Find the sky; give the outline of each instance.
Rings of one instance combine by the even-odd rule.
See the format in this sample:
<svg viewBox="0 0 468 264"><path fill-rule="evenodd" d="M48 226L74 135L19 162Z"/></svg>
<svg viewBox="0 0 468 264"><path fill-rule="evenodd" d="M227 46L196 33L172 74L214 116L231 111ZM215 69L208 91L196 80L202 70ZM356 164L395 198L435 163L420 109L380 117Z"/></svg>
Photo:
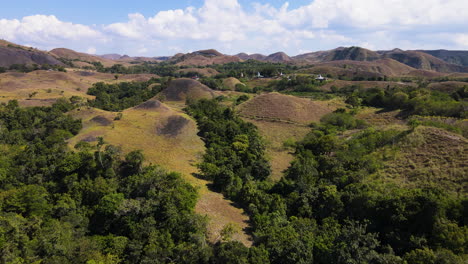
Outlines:
<svg viewBox="0 0 468 264"><path fill-rule="evenodd" d="M241 52L269 54L280 51L293 55L345 46L358 46L374 50L405 49L437 49L468 50L468 0L293 0L288 2L283 0L173 0L169 1L147 0L118 1L102 0L59 1L55 0L17 0L3 2L0 11L0 39L45 50L62 47L93 54L119 53L134 56L161 56L212 48L226 54L236 54Z"/></svg>

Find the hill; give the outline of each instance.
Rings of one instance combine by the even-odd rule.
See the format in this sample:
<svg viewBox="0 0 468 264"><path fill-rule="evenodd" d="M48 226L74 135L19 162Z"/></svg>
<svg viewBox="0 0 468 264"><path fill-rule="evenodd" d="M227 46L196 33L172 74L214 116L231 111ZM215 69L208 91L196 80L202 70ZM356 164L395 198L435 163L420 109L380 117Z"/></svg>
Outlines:
<svg viewBox="0 0 468 264"><path fill-rule="evenodd" d="M468 150L468 140L462 136L441 129L430 127L418 127L415 131L408 135L399 145L401 152L393 159L387 161L382 173L386 180L396 183L407 188L437 187L457 193L466 193L468 190L468 185L466 179L466 167L467 165L466 154Z"/></svg>
<svg viewBox="0 0 468 264"><path fill-rule="evenodd" d="M192 100L196 100L204 98L210 99L215 97L216 93L208 87L195 80L185 78L173 80L169 83L168 87L161 91L158 97L165 101L175 101L184 102L188 99Z"/></svg>
<svg viewBox="0 0 468 264"><path fill-rule="evenodd" d="M455 72L468 72L468 67L466 67L448 63L429 54L423 52L415 51L404 51L397 49L382 53L382 56L386 58L390 58L398 61L414 68L424 70L429 70L446 73Z"/></svg>
<svg viewBox="0 0 468 264"><path fill-rule="evenodd" d="M226 224L233 224L240 229L246 228L248 217L244 215L242 210L233 206L220 194L208 190L206 181L197 178L193 176L199 170L194 166L199 160L200 156L205 150L202 140L197 136L198 130L195 121L188 116L153 98L133 108L127 109L121 112L122 116L121 120L114 120L118 113L92 108L84 108L74 110L70 113L75 117L83 120L83 128L80 133L70 140L69 144L72 148L78 141L96 142L98 137L102 137L110 144L121 147L124 153L137 149L142 150L149 164L158 164L167 170L181 172L184 179L197 189L200 196L196 206L196 212L204 216L208 216L209 230L209 238L211 242L219 241L221 231ZM233 234L233 239L240 241L247 245L252 244L241 230Z"/></svg>
<svg viewBox="0 0 468 264"><path fill-rule="evenodd" d="M265 60L265 61L274 62L288 62L292 61L291 57L289 57L286 53L282 52L279 52L272 54L266 57Z"/></svg>
<svg viewBox="0 0 468 264"><path fill-rule="evenodd" d="M444 50L440 49L442 50L419 50L417 51L429 54L446 62L449 63L462 66L468 66L468 51L460 51Z"/></svg>
<svg viewBox="0 0 468 264"><path fill-rule="evenodd" d="M121 56L123 55L117 54L105 54L103 55L98 55L102 58L110 60L117 60L123 57Z"/></svg>
<svg viewBox="0 0 468 264"><path fill-rule="evenodd" d="M291 62L292 58L285 53L283 52L277 52L267 56L262 54L252 54L250 55L246 53L241 53L234 55L236 57L242 60L250 60L250 59L254 60L270 62L276 63L280 62L284 63L285 62Z"/></svg>
<svg viewBox="0 0 468 264"><path fill-rule="evenodd" d="M363 80L385 80L386 77L398 76L405 75L417 69L413 68L391 59L382 59L374 61L356 61L348 60L324 62L315 64L313 67L300 70L304 73L320 74L333 77L332 78L346 79L358 81Z"/></svg>
<svg viewBox="0 0 468 264"><path fill-rule="evenodd" d="M204 50L198 51L192 53L184 54L177 54L168 61L180 66L203 66L217 64L223 64L233 62L238 62L241 60L237 57L233 56L224 55L217 51L212 49L208 50Z"/></svg>
<svg viewBox="0 0 468 264"><path fill-rule="evenodd" d="M2 40L0 42L0 67L9 67L14 64L23 64L30 65L34 64L43 65L47 64L50 65L64 65L58 59L43 51L42 51L28 47L18 45Z"/></svg>
<svg viewBox="0 0 468 264"><path fill-rule="evenodd" d="M0 102L6 102L13 99L19 100L19 103L24 106L39 106L50 105L54 103L56 99L64 97L77 96L91 98L86 92L94 83L99 82L113 83L127 81L146 81L155 76L147 74L123 75L117 81L113 74L93 72L91 71L79 71L69 70L68 72L48 71L40 70L27 73L9 72L0 74Z"/></svg>
<svg viewBox="0 0 468 264"><path fill-rule="evenodd" d="M230 77L223 80L223 86L224 86L231 90L235 90L237 84L242 84L238 79L233 77Z"/></svg>
<svg viewBox="0 0 468 264"><path fill-rule="evenodd" d="M290 123L294 123L306 125L310 123L319 121L322 116L334 110L330 107L322 102L314 102L308 99L300 98L294 96L284 95L277 93L268 93L255 97L255 98L240 105L238 109L240 115L246 117L263 120L283 122Z"/></svg>
<svg viewBox="0 0 468 264"><path fill-rule="evenodd" d="M381 57L379 54L373 51L366 49L358 47L351 47L347 48L341 47L336 49L325 51L321 51L304 54L293 57L294 60L298 62L315 63L322 62L326 62L340 60L367 61L372 61L377 60Z"/></svg>
<svg viewBox="0 0 468 264"><path fill-rule="evenodd" d="M84 53L76 52L76 51L64 48L57 48L50 51L50 54L54 55L56 58L60 58L71 61L73 64L76 60L77 61L88 63L98 62L102 63L105 67L110 67L115 64L116 64L114 61L96 56Z"/></svg>

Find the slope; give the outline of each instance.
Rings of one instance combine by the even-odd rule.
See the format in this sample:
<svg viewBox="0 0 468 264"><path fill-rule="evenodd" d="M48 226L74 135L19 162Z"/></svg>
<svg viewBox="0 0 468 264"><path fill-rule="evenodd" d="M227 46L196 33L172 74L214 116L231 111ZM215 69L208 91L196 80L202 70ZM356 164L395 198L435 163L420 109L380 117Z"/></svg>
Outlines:
<svg viewBox="0 0 468 264"><path fill-rule="evenodd" d="M50 53L58 58L60 58L71 61L73 64L75 60L76 61L89 63L98 62L102 63L105 67L110 67L115 64L117 63L114 61L96 56L84 53L76 52L76 51L64 48L57 48L52 50L51 49Z"/></svg>
<svg viewBox="0 0 468 264"><path fill-rule="evenodd" d="M73 146L80 141L96 142L98 137L103 137L107 143L121 147L124 153L137 149L142 150L148 163L157 164L168 170L180 172L185 180L197 188L200 195L196 208L197 213L208 216L209 220L209 233L210 239L213 243L220 239L220 232L226 224L233 224L239 228L232 238L242 242L246 245L251 245L250 239L244 231L247 227L248 216L244 215L242 210L232 206L230 201L224 199L222 195L208 190L206 181L197 178L192 175L198 171L194 165L198 162L204 150L204 143L197 135L198 131L196 123L188 116L153 98L136 107L124 110L120 120L114 120L118 113L110 112L92 108L83 108L73 111L72 115L83 120L83 128L78 135L70 140L69 145Z"/></svg>
<svg viewBox="0 0 468 264"><path fill-rule="evenodd" d="M159 94L159 98L163 101L184 102L187 100L197 100L203 98L211 99L215 97L216 93L212 90L206 86L195 80L190 79L186 78L180 78L182 79L177 79L170 82L167 88L166 88Z"/></svg>
<svg viewBox="0 0 468 264"><path fill-rule="evenodd" d="M30 65L34 64L43 65L47 64L50 65L62 65L64 64L46 52L35 49L28 47L22 46L15 44L2 40L0 40L0 67L9 67L14 64L23 64Z"/></svg>

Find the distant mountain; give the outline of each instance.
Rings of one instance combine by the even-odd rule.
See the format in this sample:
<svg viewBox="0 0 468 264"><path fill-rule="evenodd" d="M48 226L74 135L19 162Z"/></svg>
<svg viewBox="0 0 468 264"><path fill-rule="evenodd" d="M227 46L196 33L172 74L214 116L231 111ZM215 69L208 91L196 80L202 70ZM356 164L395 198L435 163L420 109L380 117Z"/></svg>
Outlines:
<svg viewBox="0 0 468 264"><path fill-rule="evenodd" d="M274 62L288 62L292 61L291 57L290 57L286 54L283 52L279 52L272 54L266 57L265 60L265 61Z"/></svg>
<svg viewBox="0 0 468 264"><path fill-rule="evenodd" d="M376 60L380 58L379 54L373 51L364 48L358 47L350 47L348 48L336 49L328 56L331 61L340 60L344 60L365 61L372 61Z"/></svg>
<svg viewBox="0 0 468 264"><path fill-rule="evenodd" d="M238 62L242 60L235 56L231 56L225 55L213 49L208 50L204 50L196 51L192 53L184 54L177 54L170 58L169 61L177 65L182 66L203 66L215 64L223 64L233 62Z"/></svg>
<svg viewBox="0 0 468 264"><path fill-rule="evenodd" d="M103 55L98 55L102 58L112 60L117 60L121 58L123 56L119 54L105 54Z"/></svg>
<svg viewBox="0 0 468 264"><path fill-rule="evenodd" d="M358 47L350 47L348 48L340 47L335 49L326 51L321 51L304 54L293 57L294 61L309 63L315 63L333 61L342 60L365 61L371 61L378 60L381 56L376 52L366 49Z"/></svg>
<svg viewBox="0 0 468 264"><path fill-rule="evenodd" d="M441 50L417 50L420 52L426 53L438 58L448 63L449 63L462 66L468 66L468 51L461 51Z"/></svg>
<svg viewBox="0 0 468 264"><path fill-rule="evenodd" d="M14 64L25 64L30 65L34 64L43 65L47 64L50 65L64 65L61 61L44 51L39 50L28 47L22 46L8 42L9 41L0 40L0 67L9 67Z"/></svg>
<svg viewBox="0 0 468 264"><path fill-rule="evenodd" d="M386 52L381 53L384 58L390 58L400 62L417 69L424 70L430 70L434 71L447 73L454 72L468 72L468 67L464 66L457 65L446 62L427 53L422 52L418 51L403 51L399 49L394 49L394 50Z"/></svg>
<svg viewBox="0 0 468 264"><path fill-rule="evenodd" d="M50 54L54 55L55 57L64 59L69 60L73 63L75 64L76 61L81 62L88 63L99 62L103 64L104 66L109 67L115 64L115 61L97 56L84 53L76 52L76 51L64 48L57 48L50 51Z"/></svg>
<svg viewBox="0 0 468 264"><path fill-rule="evenodd" d="M288 62L292 61L292 58L287 55L286 53L282 52L278 52L267 56L262 54L253 54L249 55L245 53L240 53L236 55L233 55L243 60L249 60L249 59L261 61L276 62Z"/></svg>

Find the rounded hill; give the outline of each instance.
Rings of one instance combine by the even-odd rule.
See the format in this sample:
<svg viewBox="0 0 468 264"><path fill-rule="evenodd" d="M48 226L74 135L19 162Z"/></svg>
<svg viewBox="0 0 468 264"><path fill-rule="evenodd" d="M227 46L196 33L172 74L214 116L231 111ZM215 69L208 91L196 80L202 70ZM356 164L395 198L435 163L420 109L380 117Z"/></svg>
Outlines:
<svg viewBox="0 0 468 264"><path fill-rule="evenodd" d="M308 124L311 122L319 121L321 117L333 111L333 108L322 102L316 102L306 99L293 96L278 94L280 93L270 93L258 96L251 100L240 105L238 109L240 115L251 118L258 119L265 119L263 120L290 122L302 124Z"/></svg>
<svg viewBox="0 0 468 264"><path fill-rule="evenodd" d="M213 90L197 81L192 79L184 78L180 78L182 79L177 79L170 82L167 88L160 92L159 97L163 99L163 101L184 101L188 99L194 100L205 99L203 98L210 99L215 98L216 94Z"/></svg>

